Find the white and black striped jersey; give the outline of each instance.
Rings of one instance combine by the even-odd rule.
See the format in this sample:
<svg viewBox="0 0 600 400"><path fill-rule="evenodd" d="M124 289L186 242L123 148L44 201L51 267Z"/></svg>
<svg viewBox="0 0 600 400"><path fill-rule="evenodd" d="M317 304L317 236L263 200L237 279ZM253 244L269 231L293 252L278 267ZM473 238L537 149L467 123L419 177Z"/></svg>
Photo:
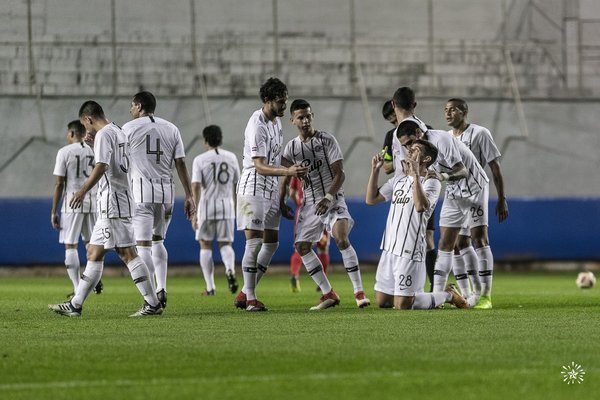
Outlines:
<svg viewBox="0 0 600 400"><path fill-rule="evenodd" d="M338 143L334 136L328 133L321 131L315 131L314 135L308 141L303 142L300 136L293 139L285 146L282 157L294 164L300 164L301 166L309 168L309 173L303 178L304 204L314 204L319 202L328 193L331 186L334 175L331 166L336 161L343 160L343 156ZM341 188L335 196L343 196L343 192Z"/></svg>
<svg viewBox="0 0 600 400"><path fill-rule="evenodd" d="M402 147L397 136L397 127L392 134L392 146L391 153L393 158L394 172L395 175L405 175L403 160L406 158L406 151ZM410 120L416 122L419 126L422 131L426 132L428 129L425 123L415 115L410 116L412 117L406 118L402 121ZM387 150L390 151L390 149Z"/></svg>
<svg viewBox="0 0 600 400"><path fill-rule="evenodd" d="M153 116L143 116L128 122L122 127L128 139L131 147L131 170L130 174L132 185L133 196L136 203L149 203L170 204L174 203L174 187L173 174L174 160L185 157L184 147L179 129L169 121Z"/></svg>
<svg viewBox="0 0 600 400"><path fill-rule="evenodd" d="M404 175L402 176L395 176L387 181L378 191L387 201L391 201L385 229L380 248L395 255L417 261L423 261L426 249L426 230L427 222L434 210L441 190L441 184L439 180L431 178L427 180L423 177L419 178L426 196L429 201L430 207L422 213L418 213L415 208L413 198L413 191L414 177Z"/></svg>
<svg viewBox="0 0 600 400"><path fill-rule="evenodd" d="M470 124L457 138L467 146L475 156L480 165L485 168L488 163L500 157L501 155L489 130L485 127L474 124ZM452 134L452 130L448 131Z"/></svg>
<svg viewBox="0 0 600 400"><path fill-rule="evenodd" d="M108 168L98 183L97 203L98 211L99 218L131 218L134 208L133 199L131 195L128 171L130 166L129 145L126 136L120 128L115 123L110 123L96 133L94 143L94 153L96 163L103 163L108 165Z"/></svg>
<svg viewBox="0 0 600 400"><path fill-rule="evenodd" d="M66 145L60 149L57 154L53 175L65 178L65 185L63 191L61 213L96 213L96 202L97 186L95 186L88 192L83 200L81 207L73 210L69 205L74 193L80 190L86 180L94 167L94 154L92 148L83 142Z"/></svg>
<svg viewBox="0 0 600 400"><path fill-rule="evenodd" d="M444 134L451 136L456 143L463 163L468 173L467 178L454 181L448 181L446 186L445 195L448 198L464 198L473 196L477 194L488 184L489 180L484 170L476 159L473 153L467 148L465 144L460 141L451 134L444 132ZM451 169L443 167L442 172L449 172Z"/></svg>
<svg viewBox="0 0 600 400"><path fill-rule="evenodd" d="M231 219L235 218L234 200L235 192L234 188L239 179L240 173L238 162L236 157L232 152L218 148L207 151L199 155L193 160L192 174L192 182L201 184L200 202L197 206L198 219L203 220L212 220Z"/></svg>
<svg viewBox="0 0 600 400"><path fill-rule="evenodd" d="M272 122L267 118L261 108L252 114L245 129L244 138L243 167L240 179L238 183L237 194L241 196L255 196L270 199L276 199L278 196L278 176L267 176L259 174L254 167L254 158L264 157L266 164L274 166L280 166L283 141L282 125L279 116Z"/></svg>

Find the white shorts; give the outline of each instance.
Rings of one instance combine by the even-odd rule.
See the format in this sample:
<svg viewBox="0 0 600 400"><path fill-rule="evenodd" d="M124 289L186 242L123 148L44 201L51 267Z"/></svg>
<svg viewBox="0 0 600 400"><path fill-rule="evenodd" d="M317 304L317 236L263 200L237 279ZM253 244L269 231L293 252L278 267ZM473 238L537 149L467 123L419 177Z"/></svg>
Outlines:
<svg viewBox="0 0 600 400"><path fill-rule="evenodd" d="M389 295L411 297L422 292L424 287L426 274L424 261L414 261L407 258L400 257L384 250L383 249L377 269L374 289L379 292Z"/></svg>
<svg viewBox="0 0 600 400"><path fill-rule="evenodd" d="M60 217L60 224L59 243L64 244L78 244L80 235L84 242L89 242L91 237L96 220L96 213L63 213Z"/></svg>
<svg viewBox="0 0 600 400"><path fill-rule="evenodd" d="M316 204L310 204L301 206L298 212L294 243L306 242L315 243L321 239L324 229L331 234L334 223L340 219L347 219L349 222L349 231L353 228L354 221L349 213L345 200L342 198L336 200L325 214L319 216L315 214Z"/></svg>
<svg viewBox="0 0 600 400"><path fill-rule="evenodd" d="M106 249L112 249L116 247L123 248L134 246L136 243L131 218L101 218L96 221L90 242L90 244L95 245L102 246Z"/></svg>
<svg viewBox="0 0 600 400"><path fill-rule="evenodd" d="M279 230L281 213L278 199L268 199L252 196L237 196L237 230L255 230L259 231L270 230Z"/></svg>
<svg viewBox="0 0 600 400"><path fill-rule="evenodd" d="M441 210L439 225L443 227L458 228L465 228L464 232L468 232L469 229L479 226L488 226L488 212L489 184L486 184L482 190L477 194L468 198L444 199Z"/></svg>
<svg viewBox="0 0 600 400"><path fill-rule="evenodd" d="M153 236L161 236L164 240L169 225L171 221L173 209L173 204L145 203L137 203L135 213L133 219L133 224L136 241L149 241L153 240Z"/></svg>
<svg viewBox="0 0 600 400"><path fill-rule="evenodd" d="M234 219L226 219L224 220L198 220L198 228L195 237L197 241L201 240L208 241L216 240L219 242L227 242L232 243L234 238Z"/></svg>

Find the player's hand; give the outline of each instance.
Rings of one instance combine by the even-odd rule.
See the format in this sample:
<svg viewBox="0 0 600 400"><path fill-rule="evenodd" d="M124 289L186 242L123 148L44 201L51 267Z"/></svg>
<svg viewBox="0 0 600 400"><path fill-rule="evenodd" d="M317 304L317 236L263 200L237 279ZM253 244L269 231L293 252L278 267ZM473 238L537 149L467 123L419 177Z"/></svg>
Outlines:
<svg viewBox="0 0 600 400"><path fill-rule="evenodd" d="M414 160L409 157L404 160L407 166L406 174L414 176L416 177L420 168L420 163L421 155L419 149L415 149L414 151L416 155Z"/></svg>
<svg viewBox="0 0 600 400"><path fill-rule="evenodd" d="M191 220L191 224L194 231L196 231L198 228L198 224L197 217L193 217Z"/></svg>
<svg viewBox="0 0 600 400"><path fill-rule="evenodd" d="M59 215L56 213L52 213L51 216L51 223L54 229L59 230L60 230Z"/></svg>
<svg viewBox="0 0 600 400"><path fill-rule="evenodd" d="M430 179L431 178L439 180L441 182L443 182L443 178L442 178L441 174L434 170L428 170L427 172L426 179Z"/></svg>
<svg viewBox="0 0 600 400"><path fill-rule="evenodd" d="M303 167L299 165L293 165L287 168L289 176L294 176L300 178L304 177L308 172L308 168L307 167Z"/></svg>
<svg viewBox="0 0 600 400"><path fill-rule="evenodd" d="M378 153L373 157L371 161L371 165L373 170L379 170L383 165L383 157L381 153ZM382 152L384 151L383 149Z"/></svg>
<svg viewBox="0 0 600 400"><path fill-rule="evenodd" d="M329 199L325 198L324 198L319 201L315 208L315 214L319 216L324 214L328 211L332 204L332 203Z"/></svg>
<svg viewBox="0 0 600 400"><path fill-rule="evenodd" d="M79 192L74 193L73 197L71 199L69 204L71 208L76 209L82 206L82 205L86 192L82 190L77 191Z"/></svg>
<svg viewBox="0 0 600 400"><path fill-rule="evenodd" d="M506 200L507 199L499 199L497 203L495 212L498 217L498 221L501 223L505 220L506 220L509 214L508 210L508 206Z"/></svg>
<svg viewBox="0 0 600 400"><path fill-rule="evenodd" d="M282 217L283 217L289 220L293 220L294 218L294 210L284 202L280 203L280 209Z"/></svg>
<svg viewBox="0 0 600 400"><path fill-rule="evenodd" d="M185 200L184 207L184 211L186 216L188 220L192 221L192 219L195 215L196 211L196 207L194 202L192 198L186 198Z"/></svg>

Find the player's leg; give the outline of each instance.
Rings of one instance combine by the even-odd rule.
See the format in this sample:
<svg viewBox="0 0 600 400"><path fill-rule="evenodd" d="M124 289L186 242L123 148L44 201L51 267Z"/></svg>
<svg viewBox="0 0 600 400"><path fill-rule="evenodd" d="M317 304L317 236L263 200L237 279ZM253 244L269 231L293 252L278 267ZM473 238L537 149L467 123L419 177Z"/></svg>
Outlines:
<svg viewBox="0 0 600 400"><path fill-rule="evenodd" d="M478 302L481 291L481 283L478 271L478 257L474 249L471 244L470 232L467 237L462 227L457 242L457 247L459 250L459 255L466 271L470 283L473 291L467 296L461 287L462 294L466 297L470 305L472 306ZM455 277L457 272L455 270Z"/></svg>
<svg viewBox="0 0 600 400"><path fill-rule="evenodd" d="M351 281L352 282L354 294L357 305L361 308L370 305L370 300L365 297L357 254L349 241L349 233L354 222L348 214L345 218L337 218L333 224L332 231L332 235L342 256L344 266Z"/></svg>
<svg viewBox="0 0 600 400"><path fill-rule="evenodd" d="M394 286L393 255L383 249L377 267L374 287L376 304L381 308L394 308Z"/></svg>
<svg viewBox="0 0 600 400"><path fill-rule="evenodd" d="M317 243L317 255L323 266L324 273L327 274L330 262L329 249L330 240L329 233L325 230L324 230L320 239Z"/></svg>
<svg viewBox="0 0 600 400"><path fill-rule="evenodd" d="M224 235L218 234L218 243L222 260L225 267L226 276L228 281L228 286L231 293L236 293L239 286L236 278L235 269L235 253L232 244L234 235L233 232L233 219L228 220L219 221L218 226L226 226L226 232Z"/></svg>
<svg viewBox="0 0 600 400"><path fill-rule="evenodd" d="M426 236L426 257L425 262L427 275L430 285L429 291L432 292L433 290L434 273L436 258L437 260L437 250L435 247L434 237L435 225L435 210L430 217L427 223Z"/></svg>
<svg viewBox="0 0 600 400"><path fill-rule="evenodd" d="M202 295L206 296L210 296L215 294L216 287L214 280L214 262L212 252L212 241L201 240L199 241L200 247L200 264L203 275L205 282L206 287ZM208 221L206 223L210 223L215 221Z"/></svg>
<svg viewBox="0 0 600 400"><path fill-rule="evenodd" d="M438 253L434 271L434 285L433 292L441 292L445 290L449 274L452 269L453 254L460 228L464 221L467 210L466 211L467 204L461 199L450 199L446 198L443 203L440 215L440 237L438 245Z"/></svg>
<svg viewBox="0 0 600 400"><path fill-rule="evenodd" d="M257 257L257 286L270 265L272 258L276 251L279 245L278 233L280 221L281 213L279 208L279 204L277 200L268 201L268 208L265 215L263 243Z"/></svg>
<svg viewBox="0 0 600 400"><path fill-rule="evenodd" d="M474 308L481 309L487 309L492 308L491 295L492 290L493 270L494 263L493 254L489 245L488 231L487 226L480 226L472 229L472 236L476 249L477 256L479 261L479 275L482 287L480 299Z"/></svg>
<svg viewBox="0 0 600 400"><path fill-rule="evenodd" d="M323 270L323 266L312 248L312 242L300 241L295 244L296 248L309 275L321 290L323 294L329 293L332 289L330 283Z"/></svg>
<svg viewBox="0 0 600 400"><path fill-rule="evenodd" d="M154 218L153 209L154 204L148 203L136 203L136 211L132 219L136 242L137 252L146 265L153 280L154 280L155 272L154 264L152 254L152 231Z"/></svg>
<svg viewBox="0 0 600 400"><path fill-rule="evenodd" d="M65 265L69 279L71 280L73 287L73 295L77 288L80 278L80 264L77 246L77 244L65 244Z"/></svg>
<svg viewBox="0 0 600 400"><path fill-rule="evenodd" d="M295 248L290 258L290 287L293 292L299 292L300 290L299 278L300 274L300 270L302 266L302 259L299 253L298 253Z"/></svg>
<svg viewBox="0 0 600 400"><path fill-rule="evenodd" d="M466 298L471 297L471 288L470 283L468 277L467 269L465 261L461 253L460 246L460 242L457 238L457 245L454 252L452 269L458 286L462 295ZM459 234L459 238L461 237Z"/></svg>
<svg viewBox="0 0 600 400"><path fill-rule="evenodd" d="M84 220L84 214L80 213L62 213L60 220L59 242L65 245L65 258L64 262L68 276L72 283L74 293L79 283L80 277L80 264L78 252L78 243Z"/></svg>
<svg viewBox="0 0 600 400"><path fill-rule="evenodd" d="M167 287L168 253L164 244L164 240L172 217L173 208L173 204L157 204L154 211L154 223L152 239L152 258L155 270L156 284L156 289L158 293L164 294L166 300Z"/></svg>
<svg viewBox="0 0 600 400"><path fill-rule="evenodd" d="M97 218L96 213L84 213L83 223L81 230L81 236L85 244L86 250L86 255L91 238ZM102 294L104 286L101 278L96 285L93 290L95 294Z"/></svg>

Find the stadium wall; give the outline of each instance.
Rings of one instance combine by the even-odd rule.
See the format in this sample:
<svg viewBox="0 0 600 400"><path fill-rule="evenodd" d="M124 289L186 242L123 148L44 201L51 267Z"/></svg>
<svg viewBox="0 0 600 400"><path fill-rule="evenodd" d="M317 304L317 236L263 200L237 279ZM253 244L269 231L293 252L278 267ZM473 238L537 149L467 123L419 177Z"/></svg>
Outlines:
<svg viewBox="0 0 600 400"><path fill-rule="evenodd" d="M600 234L596 223L600 220L600 198L509 198L510 216L506 223L500 224L492 217L490 223L490 239L496 261L553 261L558 260L581 261L600 260ZM48 218L52 202L45 198L0 198L0 212L4 219L3 234L0 243L0 265L35 265L64 264L64 247L58 243L58 233L52 229ZM370 207L361 199L355 198L348 201L349 209L355 220L355 224L351 234L351 240L362 263L377 263L380 254L379 245L386 218L387 208L386 204ZM171 265L194 265L198 263L199 249L189 222L184 217L182 200L176 201L174 217L166 241ZM273 259L273 264L288 264L292 249L292 222L284 219L281 224L280 245ZM236 232L234 247L236 254L236 263L240 263L245 243L242 232ZM331 258L334 263L341 262L341 257L334 244L331 244ZM112 251L107 257L107 263L114 264L120 262ZM85 262L85 249L81 245L79 252L81 260ZM492 201L490 205L493 214L496 202ZM219 253L215 250L215 256L219 259Z"/></svg>

